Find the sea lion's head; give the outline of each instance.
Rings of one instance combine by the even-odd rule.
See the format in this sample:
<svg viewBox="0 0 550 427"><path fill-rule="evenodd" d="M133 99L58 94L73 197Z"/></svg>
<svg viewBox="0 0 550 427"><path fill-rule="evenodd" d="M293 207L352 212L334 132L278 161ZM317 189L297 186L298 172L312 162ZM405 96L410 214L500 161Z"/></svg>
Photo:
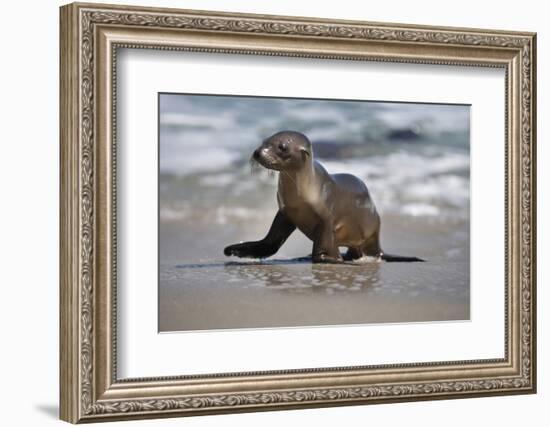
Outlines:
<svg viewBox="0 0 550 427"><path fill-rule="evenodd" d="M311 161L312 155L311 143L305 135L299 132L289 130L278 132L264 140L260 147L255 150L251 158L266 168L279 171L284 170L298 170L302 168L306 162Z"/></svg>

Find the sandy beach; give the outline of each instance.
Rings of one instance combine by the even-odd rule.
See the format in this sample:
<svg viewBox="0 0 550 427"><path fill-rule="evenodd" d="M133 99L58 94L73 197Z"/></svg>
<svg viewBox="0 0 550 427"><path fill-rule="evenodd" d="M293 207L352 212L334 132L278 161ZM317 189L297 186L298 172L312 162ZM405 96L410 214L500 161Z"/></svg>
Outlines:
<svg viewBox="0 0 550 427"><path fill-rule="evenodd" d="M408 229L407 224L391 226L393 232L386 232L385 245L394 253L422 255L428 262L420 263L389 263L366 260L350 265L321 265L295 259L310 252L309 240L296 232L274 258L261 261L230 259L222 255L223 244L244 238L253 238L253 232L235 227L218 227L215 231L210 228L203 235L216 236L216 241L202 240L200 230L190 236L182 232L177 223L160 225L163 263L160 267L159 308L159 332L198 330L352 324L469 320L469 268L468 255L455 248L442 253L445 242L438 242L430 236L408 235L408 239L400 239ZM457 229L456 234L457 243L466 236ZM219 257L207 257L215 248ZM257 227L257 238L264 232L262 227ZM415 224L415 230L421 230L420 224Z"/></svg>

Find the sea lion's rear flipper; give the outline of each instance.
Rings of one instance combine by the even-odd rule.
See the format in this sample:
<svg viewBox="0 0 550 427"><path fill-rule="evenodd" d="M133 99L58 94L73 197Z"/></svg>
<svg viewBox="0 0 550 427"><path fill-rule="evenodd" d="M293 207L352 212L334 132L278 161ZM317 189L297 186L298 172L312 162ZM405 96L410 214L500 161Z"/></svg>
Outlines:
<svg viewBox="0 0 550 427"><path fill-rule="evenodd" d="M268 233L262 240L249 242L240 243L228 246L224 250L225 256L233 256L253 258L266 258L274 255L296 228L285 216L281 211L278 211L275 217Z"/></svg>
<svg viewBox="0 0 550 427"><path fill-rule="evenodd" d="M383 253L380 258L388 262L425 262L425 260L415 257L407 256L395 255Z"/></svg>

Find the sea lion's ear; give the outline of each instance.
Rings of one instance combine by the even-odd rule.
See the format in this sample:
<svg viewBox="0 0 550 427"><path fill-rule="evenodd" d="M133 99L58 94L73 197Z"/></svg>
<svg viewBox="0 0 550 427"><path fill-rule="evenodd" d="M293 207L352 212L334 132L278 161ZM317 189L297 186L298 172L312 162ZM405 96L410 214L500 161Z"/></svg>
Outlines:
<svg viewBox="0 0 550 427"><path fill-rule="evenodd" d="M302 154L302 160L305 161L308 156L309 158L310 154L307 150L308 149L303 148L300 148L300 150Z"/></svg>

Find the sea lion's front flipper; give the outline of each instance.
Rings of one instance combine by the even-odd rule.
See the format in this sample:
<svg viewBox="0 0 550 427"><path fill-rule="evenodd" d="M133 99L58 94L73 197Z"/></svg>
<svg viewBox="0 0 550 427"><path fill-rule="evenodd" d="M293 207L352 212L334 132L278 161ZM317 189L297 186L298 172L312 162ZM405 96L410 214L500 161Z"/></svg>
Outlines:
<svg viewBox="0 0 550 427"><path fill-rule="evenodd" d="M338 248L335 243L333 227L329 221L319 223L314 232L313 244L312 261L315 263L341 263L343 260Z"/></svg>
<svg viewBox="0 0 550 427"><path fill-rule="evenodd" d="M278 211L274 219L270 229L266 236L262 240L249 242L240 243L228 246L223 251L226 256L232 256L255 258L265 258L274 255L296 228L294 224L290 222L282 212Z"/></svg>

